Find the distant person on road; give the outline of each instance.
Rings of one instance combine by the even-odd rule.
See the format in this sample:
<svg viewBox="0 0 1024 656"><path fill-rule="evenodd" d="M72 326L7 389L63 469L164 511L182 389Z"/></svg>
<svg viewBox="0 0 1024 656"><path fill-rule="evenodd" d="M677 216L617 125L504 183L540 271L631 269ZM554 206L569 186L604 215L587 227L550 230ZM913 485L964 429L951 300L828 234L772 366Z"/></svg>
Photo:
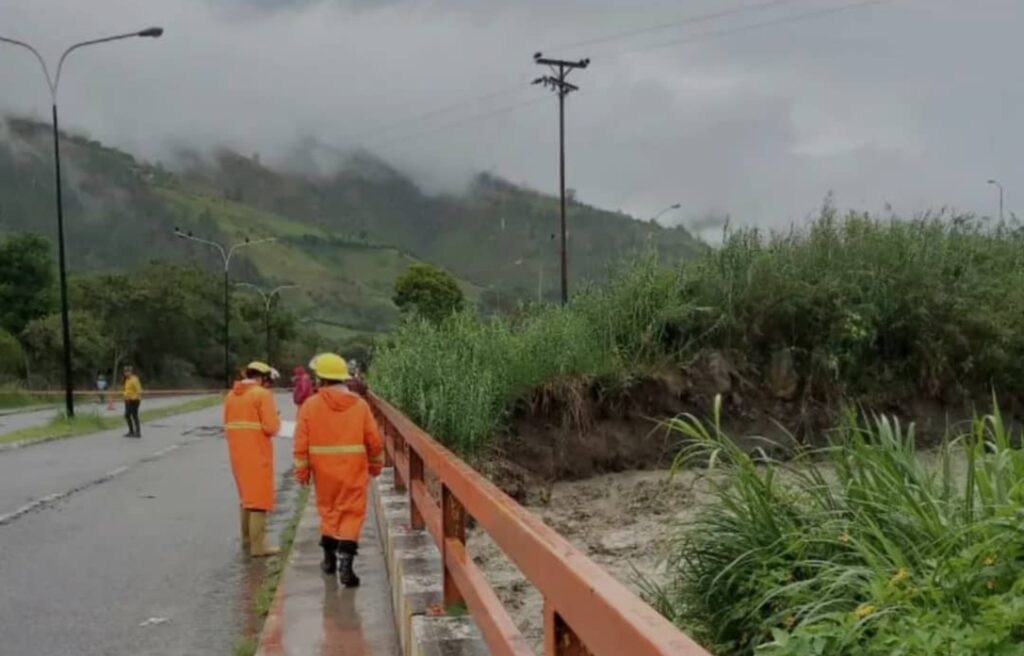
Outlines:
<svg viewBox="0 0 1024 656"><path fill-rule="evenodd" d="M125 418L128 425L128 432L125 437L141 438L141 427L139 413L142 396L142 386L139 378L134 372L132 366L125 366L123 370L123 396L125 411Z"/></svg>
<svg viewBox="0 0 1024 656"><path fill-rule="evenodd" d="M328 575L337 572L340 583L346 587L357 587L360 582L352 567L366 513L367 489L370 476L379 476L384 463L384 451L377 426L368 403L345 386L351 378L345 360L336 354L326 353L316 357L312 364L318 387L317 392L302 405L298 412L293 450L295 479L300 485L308 485L312 478L320 518L321 544L323 551L322 571Z"/></svg>
<svg viewBox="0 0 1024 656"><path fill-rule="evenodd" d="M312 382L305 369L301 365L295 367L293 373L293 402L299 408L314 392Z"/></svg>
<svg viewBox="0 0 1024 656"><path fill-rule="evenodd" d="M97 375L96 386L99 393L99 402L102 404L105 400L105 392L108 386L108 382L106 377L102 372Z"/></svg>
<svg viewBox="0 0 1024 656"><path fill-rule="evenodd" d="M240 502L240 524L243 548L254 558L277 554L279 550L276 546L267 546L265 537L267 513L274 508L274 478L272 437L279 432L281 424L273 396L269 390L277 372L266 363L255 361L247 365L242 380L236 382L225 398L223 414L224 428L232 470Z"/></svg>

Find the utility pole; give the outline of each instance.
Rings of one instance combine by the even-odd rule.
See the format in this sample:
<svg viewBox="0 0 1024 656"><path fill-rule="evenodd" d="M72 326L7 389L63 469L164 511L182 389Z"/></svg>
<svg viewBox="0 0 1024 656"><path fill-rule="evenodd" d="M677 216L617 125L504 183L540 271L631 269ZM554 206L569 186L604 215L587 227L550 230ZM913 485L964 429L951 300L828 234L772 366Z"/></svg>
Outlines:
<svg viewBox="0 0 1024 656"><path fill-rule="evenodd" d="M573 61L546 58L539 52L534 54L534 63L548 66L552 73L533 80L533 84L540 84L556 92L559 100L559 153L561 244L561 295L563 305L568 303L567 235L566 212L565 157L565 114L564 110L565 98L568 94L580 88L566 81L566 79L573 69L586 69L590 62L589 58Z"/></svg>

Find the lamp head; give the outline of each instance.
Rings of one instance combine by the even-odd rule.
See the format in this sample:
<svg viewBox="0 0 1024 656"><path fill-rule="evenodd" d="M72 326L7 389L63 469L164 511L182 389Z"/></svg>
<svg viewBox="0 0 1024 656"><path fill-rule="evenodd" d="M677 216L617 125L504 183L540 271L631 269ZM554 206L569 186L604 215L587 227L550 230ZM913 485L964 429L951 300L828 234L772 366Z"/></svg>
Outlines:
<svg viewBox="0 0 1024 656"><path fill-rule="evenodd" d="M138 32L137 36L142 37L158 38L163 35L164 29L161 27L151 27Z"/></svg>

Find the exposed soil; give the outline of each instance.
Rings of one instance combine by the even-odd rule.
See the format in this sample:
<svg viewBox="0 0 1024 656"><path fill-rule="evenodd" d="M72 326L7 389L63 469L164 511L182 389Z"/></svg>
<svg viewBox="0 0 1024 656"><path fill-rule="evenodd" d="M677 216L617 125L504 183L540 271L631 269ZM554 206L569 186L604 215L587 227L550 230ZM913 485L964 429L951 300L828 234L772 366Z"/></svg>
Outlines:
<svg viewBox="0 0 1024 656"><path fill-rule="evenodd" d="M555 481L585 479L599 474L668 466L681 445L679 435L664 428L663 420L686 413L709 421L716 395L722 395L722 429L742 444L749 437L767 438L779 444L789 444L794 438L805 443L819 443L839 421L842 408L836 401L818 401L801 394L786 367L768 372L740 370L726 352L707 352L681 367L666 370L614 386L587 379L564 379L548 384L517 404L512 414L510 431L478 466L517 500L528 503L542 502ZM869 410L899 417L903 422L915 421L920 444L940 441L951 424L969 419L976 411L988 412L991 401L986 398L974 403L966 400L955 402L921 399L880 402ZM1020 419L1016 406L1004 404L1005 421L1012 424Z"/></svg>
<svg viewBox="0 0 1024 656"><path fill-rule="evenodd" d="M699 507L706 492L705 486L694 472L684 472L670 481L666 470L622 472L597 476L586 480L555 483L550 489L549 503L527 507L546 523L580 549L626 586L640 594L640 577L662 584L666 577L664 565L671 535ZM543 600L538 592L481 530L471 532L469 540L470 552L526 638L539 650L543 636Z"/></svg>

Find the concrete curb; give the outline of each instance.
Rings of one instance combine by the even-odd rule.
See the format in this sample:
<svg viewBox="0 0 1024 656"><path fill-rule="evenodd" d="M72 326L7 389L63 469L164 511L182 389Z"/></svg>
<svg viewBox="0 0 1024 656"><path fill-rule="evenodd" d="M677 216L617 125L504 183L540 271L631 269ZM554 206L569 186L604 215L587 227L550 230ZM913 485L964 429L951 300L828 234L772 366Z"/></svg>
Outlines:
<svg viewBox="0 0 1024 656"><path fill-rule="evenodd" d="M0 452L11 450L24 448L41 444L61 439L68 439L74 437L87 435L90 433L85 433L78 435L62 435L50 436L34 439L27 439L8 443L0 444ZM97 432L104 430L100 428Z"/></svg>
<svg viewBox="0 0 1024 656"><path fill-rule="evenodd" d="M441 556L431 536L424 530L414 530L409 527L409 502L407 494L395 490L393 469L387 468L371 485L371 501L375 506L379 532L392 589L392 603L403 656L486 656L490 654L472 617L467 615L457 617L445 615L443 609L442 568Z"/></svg>

